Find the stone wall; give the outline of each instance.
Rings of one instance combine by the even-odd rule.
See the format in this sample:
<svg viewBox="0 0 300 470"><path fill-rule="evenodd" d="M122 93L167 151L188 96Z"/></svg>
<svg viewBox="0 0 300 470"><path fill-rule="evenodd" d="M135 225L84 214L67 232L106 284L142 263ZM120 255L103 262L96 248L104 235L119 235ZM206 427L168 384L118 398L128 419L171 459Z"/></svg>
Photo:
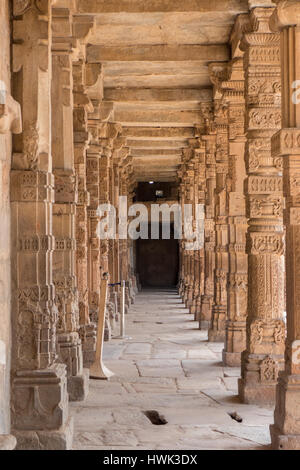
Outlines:
<svg viewBox="0 0 300 470"><path fill-rule="evenodd" d="M1 219L0 240L0 343L0 434L8 434L10 426L9 409L8 405L9 401L10 348L10 294L11 290L10 285L10 214L9 191L9 176L11 160L11 132L3 134L0 133L0 215ZM0 81L5 83L8 93L10 90L10 41L9 0L1 0L0 5L0 31L1 43L0 66Z"/></svg>

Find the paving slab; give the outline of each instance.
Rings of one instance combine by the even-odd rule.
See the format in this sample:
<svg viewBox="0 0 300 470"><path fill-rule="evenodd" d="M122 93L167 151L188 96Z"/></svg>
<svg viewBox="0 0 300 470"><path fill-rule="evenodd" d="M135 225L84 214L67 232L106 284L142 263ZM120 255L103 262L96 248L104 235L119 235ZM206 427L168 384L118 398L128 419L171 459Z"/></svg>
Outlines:
<svg viewBox="0 0 300 470"><path fill-rule="evenodd" d="M91 381L89 396L85 402L72 402L71 407L71 414L74 418L74 449L99 450L174 450L257 450L270 448L269 425L273 423L273 409L242 404L237 394L237 380L240 375L240 368L223 367L222 358L223 343L208 343L207 331L198 329L198 325L184 307L178 296L168 290L159 292L149 290L137 295L135 303L126 317L126 332L132 339L128 341L115 339L104 345L104 363L116 374L108 381ZM167 425L156 426L145 416L144 411L155 410L166 417ZM242 423L238 423L228 415L235 412L242 417Z"/></svg>

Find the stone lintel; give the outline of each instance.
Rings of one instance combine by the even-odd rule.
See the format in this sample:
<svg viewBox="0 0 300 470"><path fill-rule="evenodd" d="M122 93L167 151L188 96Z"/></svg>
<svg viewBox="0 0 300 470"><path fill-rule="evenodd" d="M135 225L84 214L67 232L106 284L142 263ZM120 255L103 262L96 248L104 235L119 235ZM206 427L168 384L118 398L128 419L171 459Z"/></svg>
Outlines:
<svg viewBox="0 0 300 470"><path fill-rule="evenodd" d="M181 111L173 110L125 110L126 111L116 110L114 116L115 120L125 126L132 125L139 126L143 126L148 124L152 127L158 125L165 125L169 127L173 125L192 127L196 124L202 124L203 122L200 111L196 110Z"/></svg>
<svg viewBox="0 0 300 470"><path fill-rule="evenodd" d="M198 89L178 88L111 88L105 88L104 95L105 100L117 102L162 102L160 101L167 102L173 101L178 102L186 101L188 102L211 101L212 97L212 90L209 88Z"/></svg>
<svg viewBox="0 0 300 470"><path fill-rule="evenodd" d="M193 138L195 134L195 131L193 127L144 127L136 126L138 127L131 126L133 127L123 127L122 135L128 138L136 139L150 139L165 140L182 139Z"/></svg>
<svg viewBox="0 0 300 470"><path fill-rule="evenodd" d="M146 2L143 0L110 0L109 2L106 0L77 0L77 11L81 14L93 14L116 13L140 13L173 12L216 12L229 11L238 14L248 10L248 0L216 0L209 2L200 2L197 0L154 0ZM266 0L264 3L268 3Z"/></svg>
<svg viewBox="0 0 300 470"><path fill-rule="evenodd" d="M89 45L87 48L87 63L113 62L118 61L126 62L137 61L147 62L168 61L201 61L205 62L212 61L224 61L229 60L230 56L229 46L225 45L163 45L120 46L111 46Z"/></svg>

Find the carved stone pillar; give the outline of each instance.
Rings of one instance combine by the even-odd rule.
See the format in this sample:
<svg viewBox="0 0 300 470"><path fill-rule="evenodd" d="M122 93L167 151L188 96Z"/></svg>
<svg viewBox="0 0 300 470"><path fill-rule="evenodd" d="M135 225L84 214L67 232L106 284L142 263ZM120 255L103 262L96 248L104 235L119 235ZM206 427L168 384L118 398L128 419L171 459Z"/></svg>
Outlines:
<svg viewBox="0 0 300 470"><path fill-rule="evenodd" d="M117 144L116 140L121 130L121 126L114 123L108 123L106 126L106 138L101 140L103 146L99 169L100 173L99 177L100 183L100 204L112 204L116 211L116 215L118 215L118 186L115 172L116 170L113 158L114 152L117 148ZM103 248L105 247L105 262L107 262L110 283L113 284L119 282L119 251L117 238L116 239L102 240L101 244ZM111 331L114 324L118 317L119 305L119 290L117 286L110 286L108 295L106 316L105 337L107 341L111 339ZM102 258L100 262L102 266Z"/></svg>
<svg viewBox="0 0 300 470"><path fill-rule="evenodd" d="M36 2L22 2L14 1L13 85L15 98L21 103L23 116L23 134L15 139L11 178L12 248L12 361L11 369L12 385L12 422L13 432L17 438L19 449L67 449L71 447L72 439L72 422L68 417L68 400L66 364L58 364L56 327L58 318L53 279L53 265L52 260L55 243L52 230L52 209L54 201L54 178L51 172L52 166L50 129L51 91L51 1L45 1L37 7Z"/></svg>
<svg viewBox="0 0 300 470"><path fill-rule="evenodd" d="M186 246L184 236L184 225L182 220L183 238L181 242L181 259L182 267L180 293L183 303L185 303L187 293L188 285L189 261L189 254L187 250L186 251ZM181 183L180 186L180 202L182 214L184 214L184 205L188 203L188 199L186 185L187 187L186 178L186 170L187 166L185 162L181 165L180 172Z"/></svg>
<svg viewBox="0 0 300 470"><path fill-rule="evenodd" d="M134 303L135 299L135 286L137 286L136 273L136 245L133 240L129 239L128 244L128 252L129 274L130 274L129 281L128 292L130 299L131 303ZM134 178L132 159L131 160L130 166L130 170L129 201L129 205L133 204L135 193L136 182Z"/></svg>
<svg viewBox="0 0 300 470"><path fill-rule="evenodd" d="M190 313L194 315L195 321L199 321L201 314L201 297L204 291L204 245L199 249L194 251L194 276L193 297L192 304L190 308ZM200 139L197 139L197 146L194 150L194 163L195 185L194 197L195 205L205 205L205 199L206 179L205 170L205 142ZM199 226L199 230L204 230L204 226L202 227ZM199 215L195 213L195 217ZM198 236L200 236L199 232Z"/></svg>
<svg viewBox="0 0 300 470"><path fill-rule="evenodd" d="M88 129L91 135L91 139L87 151L87 163L86 167L87 189L90 195L90 203L87 210L88 222L88 295L89 313L91 321L96 323L98 320L98 313L100 297L100 286L101 274L107 272L107 265L102 266L102 272L100 272L100 250L103 257L103 244L97 236L97 229L100 218L97 211L100 203L100 161L102 149L99 142L99 136L101 124L97 118L97 110L99 106L99 102L93 101L94 111L88 115Z"/></svg>
<svg viewBox="0 0 300 470"><path fill-rule="evenodd" d="M179 294L183 299L185 280L185 258L184 241L180 239L179 246L180 267L179 274L179 279L178 290ZM181 208L183 208L185 195L184 194L184 189L185 187L183 181L182 182L183 176L183 172L182 167L178 172L178 176L181 182L180 181L179 188L179 201Z"/></svg>
<svg viewBox="0 0 300 470"><path fill-rule="evenodd" d="M300 391L300 286L300 259L299 255L300 245L300 126L300 113L299 94L295 88L295 82L300 76L299 58L300 50L300 6L298 1L280 1L271 20L272 27L281 30L281 58L282 80L282 129L272 137L272 155L275 161L283 157L283 185L286 202L284 214L284 220L286 228L286 262L287 316L287 335L285 355L285 370L280 372L276 392L276 405L274 417L274 424L271 428L272 445L274 449L280 449L291 450L300 449L300 411L299 407ZM284 336L278 328L276 334L281 333L277 337L281 340Z"/></svg>
<svg viewBox="0 0 300 470"><path fill-rule="evenodd" d="M194 209L195 205L195 172L194 165L191 159L194 153L192 149L188 149L187 156L188 160L186 166L186 170L184 175L185 187L185 203L193 206ZM195 258L195 252L192 250L186 250L187 263L186 278L184 297L184 302L187 309L191 306L193 302L194 288L194 280Z"/></svg>
<svg viewBox="0 0 300 470"><path fill-rule="evenodd" d="M203 136L203 140L205 141L206 151L205 157L206 161L206 189L205 212L205 242L204 246L205 254L204 277L204 292L201 299L201 316L199 322L200 329L209 329L211 323L215 284L214 281L215 259L215 221L214 217L215 211L215 199L216 177L216 162L215 158L216 144L216 135L212 130L212 133Z"/></svg>
<svg viewBox="0 0 300 470"><path fill-rule="evenodd" d="M125 281L129 279L128 249L128 238L119 240L120 248L120 279ZM127 206L128 206L129 179L128 170L129 159L132 158L127 156L124 161L122 161L120 169L120 196L127 197ZM126 231L128 228L128 224L127 213L129 207L125 207L126 213L126 217L123 221L124 214L118 214L120 218L122 215L122 223L126 224ZM126 306L129 307L129 305Z"/></svg>
<svg viewBox="0 0 300 470"><path fill-rule="evenodd" d="M284 304L284 250L282 176L282 168L281 159L271 158L271 136L281 127L280 56L279 34L270 32L268 24L273 8L254 8L250 15L250 27L244 35L242 41L242 47L245 52L244 61L246 88L246 133L247 137L246 156L247 175L246 192L247 215L249 219L247 238L248 268L248 306L246 350L242 353L242 377L239 382L239 397L246 403L273 404L275 399L275 391L278 373L284 366L283 357L284 351L285 325L283 320Z"/></svg>
<svg viewBox="0 0 300 470"><path fill-rule="evenodd" d="M55 237L55 249L53 255L53 279L56 290L56 300L59 312L58 331L58 341L60 358L67 365L68 389L70 400L84 400L88 391L88 370L83 369L83 360L81 340L79 334L79 303L77 283L75 257L76 249L75 219L78 199L78 182L75 172L73 130L73 84L72 55L74 41L72 37L72 12L65 8L58 8L52 7L53 21L52 68L52 108L56 110L52 122L52 141L53 171L55 178L55 203L53 207L53 233Z"/></svg>
<svg viewBox="0 0 300 470"><path fill-rule="evenodd" d="M247 289L248 279L246 244L247 221L245 213L244 182L246 175L244 154L245 150L244 121L245 111L243 59L238 57L232 61L230 75L228 82L223 82L224 98L229 107L229 173L228 202L229 258L228 293L228 306L225 345L223 352L223 363L228 366L239 366L241 362L241 354L246 348Z"/></svg>
<svg viewBox="0 0 300 470"><path fill-rule="evenodd" d="M93 106L85 91L86 82L85 78L86 72L84 58L73 63L73 75L74 85L73 89L74 103L73 117L74 123L74 141L75 163L75 169L78 182L78 200L76 210L76 269L79 297L79 313L80 337L82 342L83 356L83 363L84 367L88 367L93 363L96 344L96 333L95 324L91 323L89 315L88 292L88 219L87 210L90 204L90 195L87 189L86 166L87 168L87 148L90 137L88 131L88 112L93 112Z"/></svg>
<svg viewBox="0 0 300 470"><path fill-rule="evenodd" d="M102 139L102 153L99 164L100 199L100 204L108 204L112 202L112 175L110 165L111 164L112 152L111 144L108 139ZM101 240L100 264L101 268L105 265L107 268L107 272L109 275L109 283L114 283L114 240L110 239L108 240ZM116 302L111 302L113 294L113 287L108 287L106 315L104 336L106 341L111 340L111 324L110 320L115 318Z"/></svg>
<svg viewBox="0 0 300 470"><path fill-rule="evenodd" d="M212 312L212 320L208 335L209 341L216 342L223 342L225 339L225 329L227 314L227 286L228 264L228 192L229 189L227 176L228 172L228 107L218 99L215 103L216 148L216 203L215 220L216 242L215 288L214 302Z"/></svg>
<svg viewBox="0 0 300 470"><path fill-rule="evenodd" d="M2 34L0 64L0 77L1 81L0 102L0 170L1 192L0 203L1 225L0 252L0 305L1 315L0 338L0 451L5 450L13 450L16 446L16 438L10 434L11 430L10 409L10 388L11 326L11 243L10 239L11 227L10 219L11 215L10 196L10 186L9 181L10 177L12 148L11 143L12 134L20 134L22 131L22 120L20 104L13 99L11 95L11 73L10 66L7 65L11 57L10 52L11 40L9 23L10 19L9 2L3 1L0 6L0 27L3 32Z"/></svg>

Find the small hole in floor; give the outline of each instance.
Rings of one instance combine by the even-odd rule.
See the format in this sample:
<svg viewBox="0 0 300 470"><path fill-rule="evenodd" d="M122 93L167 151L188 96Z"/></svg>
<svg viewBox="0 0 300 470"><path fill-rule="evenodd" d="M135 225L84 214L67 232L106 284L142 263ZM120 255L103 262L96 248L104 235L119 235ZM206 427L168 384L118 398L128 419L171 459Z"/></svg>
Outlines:
<svg viewBox="0 0 300 470"><path fill-rule="evenodd" d="M242 423L243 421L243 419L235 412L231 412L233 413L228 413L228 414L231 418L239 423Z"/></svg>
<svg viewBox="0 0 300 470"><path fill-rule="evenodd" d="M155 410L148 410L144 412L145 415L153 425L165 425L168 423L164 416L159 414L159 412Z"/></svg>

